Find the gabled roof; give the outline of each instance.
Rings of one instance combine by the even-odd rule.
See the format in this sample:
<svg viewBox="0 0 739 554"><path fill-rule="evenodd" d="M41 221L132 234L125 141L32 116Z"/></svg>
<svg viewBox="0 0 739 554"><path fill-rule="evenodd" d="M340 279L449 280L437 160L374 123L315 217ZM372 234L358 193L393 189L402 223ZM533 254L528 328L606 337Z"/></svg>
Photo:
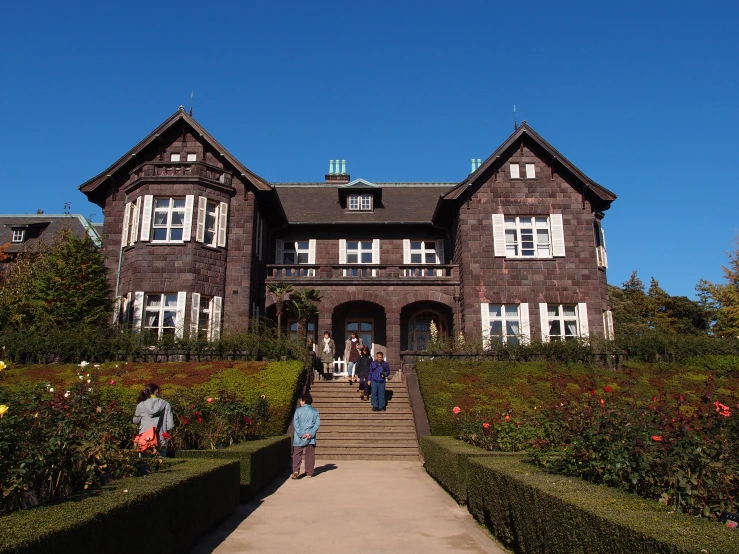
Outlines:
<svg viewBox="0 0 739 554"><path fill-rule="evenodd" d="M370 182L360 178L358 178L344 185L340 185L340 188L347 189L359 190L364 189L376 189L381 187L376 184Z"/></svg>
<svg viewBox="0 0 739 554"><path fill-rule="evenodd" d="M582 183L584 187L600 199L608 204L617 198L617 195L589 178L534 130L524 121L513 134L470 175L445 195L444 199L455 199L460 197L477 179L481 175L497 162L503 153L514 145L525 135L551 156L551 163L557 163L564 167Z"/></svg>
<svg viewBox="0 0 739 554"><path fill-rule="evenodd" d="M90 237L96 246L100 247L102 243L97 227L81 214L0 214L0 244L11 243L6 252L10 253L19 252L41 240L51 241L56 233L63 228L69 228L77 237L86 234ZM12 229L29 229L34 231L27 234L23 243L12 243Z"/></svg>
<svg viewBox="0 0 739 554"><path fill-rule="evenodd" d="M259 190L271 190L270 184L244 166L213 137L191 116L181 106L177 111L111 166L96 176L82 184L79 188L82 192L88 194L94 191L111 175L123 167L136 154L152 144L158 137L179 121L183 121L202 137Z"/></svg>

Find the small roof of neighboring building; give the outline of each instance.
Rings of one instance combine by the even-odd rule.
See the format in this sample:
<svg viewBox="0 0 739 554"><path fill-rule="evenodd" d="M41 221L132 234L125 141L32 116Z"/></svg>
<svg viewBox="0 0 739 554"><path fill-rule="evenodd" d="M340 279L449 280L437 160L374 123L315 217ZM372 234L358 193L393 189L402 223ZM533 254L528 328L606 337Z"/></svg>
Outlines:
<svg viewBox="0 0 739 554"><path fill-rule="evenodd" d="M0 214L0 244L11 244L4 252L9 253L15 253L19 252L43 239L50 242L58 231L66 227L78 236L88 235L99 248L102 243L101 238L95 224L93 224L80 214ZM25 230L23 242L13 242L13 230Z"/></svg>
<svg viewBox="0 0 739 554"><path fill-rule="evenodd" d="M340 204L337 190L341 189L345 191L355 187L320 182L310 183L272 183L288 220L291 224L369 223L431 223L441 197L458 183L393 183L361 181L361 190L382 189L382 200L375 203L373 211L348 211Z"/></svg>

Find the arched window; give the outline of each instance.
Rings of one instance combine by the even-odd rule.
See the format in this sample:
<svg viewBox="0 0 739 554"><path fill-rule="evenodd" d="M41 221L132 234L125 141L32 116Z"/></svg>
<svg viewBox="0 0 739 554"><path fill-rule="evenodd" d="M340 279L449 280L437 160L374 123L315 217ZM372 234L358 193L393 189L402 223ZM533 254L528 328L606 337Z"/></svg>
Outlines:
<svg viewBox="0 0 739 554"><path fill-rule="evenodd" d="M410 318L408 326L408 349L418 351L426 350L428 346L433 340L431 332L431 322L433 321L436 327L438 334L438 338L446 337L448 330L448 324L445 318L435 311L424 310L415 314Z"/></svg>

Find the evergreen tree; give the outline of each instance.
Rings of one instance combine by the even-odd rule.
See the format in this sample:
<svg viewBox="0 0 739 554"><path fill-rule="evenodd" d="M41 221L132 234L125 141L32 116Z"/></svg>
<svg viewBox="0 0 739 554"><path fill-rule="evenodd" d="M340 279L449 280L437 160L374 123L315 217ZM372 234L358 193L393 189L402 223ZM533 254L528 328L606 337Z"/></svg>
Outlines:
<svg viewBox="0 0 739 554"><path fill-rule="evenodd" d="M34 318L31 300L32 295L35 261L43 256L44 246L40 243L34 251L28 250L19 253L0 276L0 330L9 329L15 331L23 331L31 329L34 323Z"/></svg>
<svg viewBox="0 0 739 554"><path fill-rule="evenodd" d="M107 272L102 255L88 236L78 237L68 229L60 231L49 249L36 263L30 300L34 317L34 326L40 329L52 327L68 327L78 325L92 325L108 323L111 313L110 289L107 278Z"/></svg>
<svg viewBox="0 0 739 554"><path fill-rule="evenodd" d="M723 284L715 284L703 279L696 288L703 304L709 313L715 317L715 324L712 330L716 335L726 337L739 337L739 244L734 252L728 254L729 260L729 265L723 267L724 276L727 282ZM739 243L739 236L736 241Z"/></svg>

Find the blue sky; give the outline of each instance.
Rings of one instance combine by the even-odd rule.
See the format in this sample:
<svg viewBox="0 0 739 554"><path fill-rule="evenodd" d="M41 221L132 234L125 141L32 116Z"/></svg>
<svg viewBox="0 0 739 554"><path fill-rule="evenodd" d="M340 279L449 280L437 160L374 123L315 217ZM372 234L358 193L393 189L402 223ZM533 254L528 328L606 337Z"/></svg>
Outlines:
<svg viewBox="0 0 739 554"><path fill-rule="evenodd" d="M494 2L388 1L367 2L127 2L13 2L3 8L0 37L4 60L0 81L0 178L2 213L59 213L68 200L74 213L102 215L75 187L111 164L194 94L195 117L246 166L270 181L319 180L327 171L329 158L344 158L352 176L372 180L459 181L469 172L469 158L486 158L513 130L512 108L590 177L620 195L605 219L609 253L609 281L619 285L635 268L646 282L653 275L669 293L692 295L698 279L720 280L726 250L732 250L739 225L737 164L739 8L736 2Z"/></svg>

